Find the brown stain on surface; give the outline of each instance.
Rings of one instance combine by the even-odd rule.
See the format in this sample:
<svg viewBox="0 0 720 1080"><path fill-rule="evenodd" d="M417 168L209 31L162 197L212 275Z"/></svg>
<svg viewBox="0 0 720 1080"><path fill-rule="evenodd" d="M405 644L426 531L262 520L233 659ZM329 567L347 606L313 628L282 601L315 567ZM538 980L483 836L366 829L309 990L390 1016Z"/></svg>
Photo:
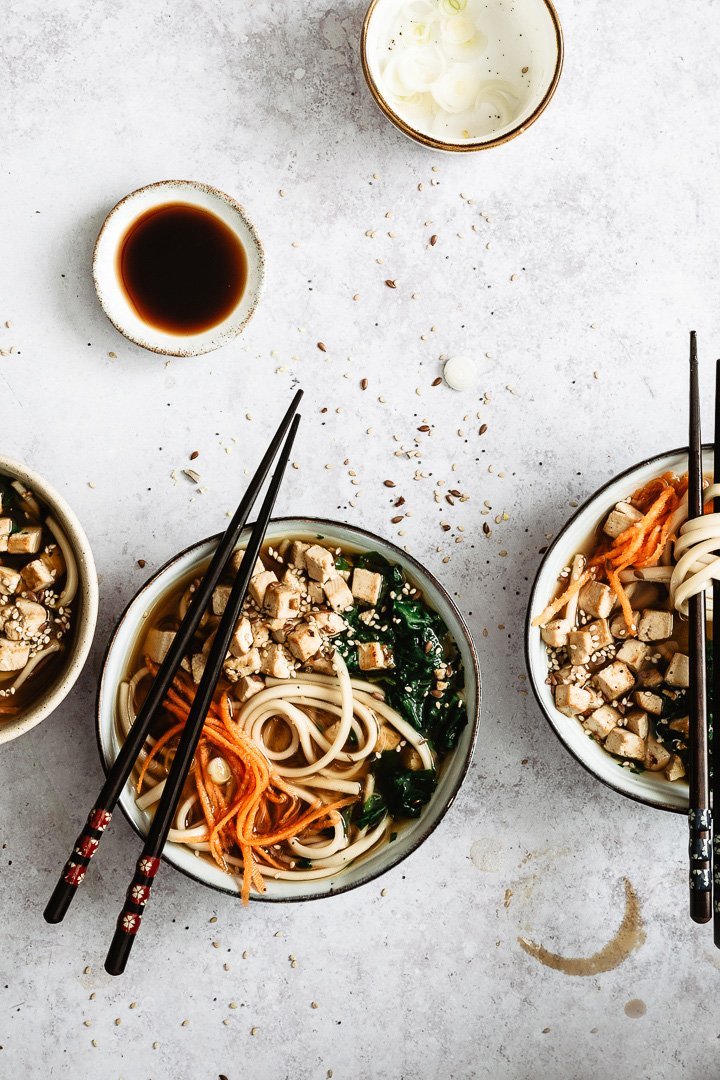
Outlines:
<svg viewBox="0 0 720 1080"><path fill-rule="evenodd" d="M640 910L639 899L629 879L624 878L625 896L625 911L621 924L613 938L597 952L588 957L567 957L549 951L542 946L522 938L517 939L520 946L526 953L551 969L573 976L592 976L615 969L645 942L646 938Z"/></svg>

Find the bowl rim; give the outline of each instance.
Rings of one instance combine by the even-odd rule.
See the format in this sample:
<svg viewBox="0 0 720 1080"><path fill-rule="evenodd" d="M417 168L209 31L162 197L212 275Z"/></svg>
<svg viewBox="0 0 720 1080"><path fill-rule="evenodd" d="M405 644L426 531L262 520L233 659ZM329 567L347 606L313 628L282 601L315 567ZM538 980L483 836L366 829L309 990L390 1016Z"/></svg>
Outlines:
<svg viewBox="0 0 720 1080"><path fill-rule="evenodd" d="M257 903L281 904L323 900L348 892L365 885L393 869L415 852L436 829L454 802L466 777L473 759L478 736L482 699L481 675L477 652L472 635L466 622L449 593L431 572L423 567L419 561L390 541L364 528L331 519L297 515L283 515L270 520L271 525L283 524L291 528L293 524L308 523L321 527L348 530L372 542L379 541L411 565L414 572L427 578L443 597L458 623L468 648L472 664L472 678L476 687L474 716L468 717L471 729L468 749L458 775L436 816L419 829L407 851L391 861L384 868L364 873L356 881L322 892L289 896L274 896L251 893L250 900ZM96 695L95 716L95 732L101 766L106 777L109 771L101 736L102 695L105 685L108 658L132 606L144 591L183 557L206 544L219 541L223 533L217 533L194 542L172 556L143 583L128 602L115 624L102 657ZM237 898L237 889L227 888L209 881L176 863L163 851L161 858L176 871L207 888ZM126 810L121 794L118 805L124 817L142 841L146 836ZM252 528L252 522L247 522L243 534ZM367 867L372 866L372 859L368 859Z"/></svg>
<svg viewBox="0 0 720 1080"><path fill-rule="evenodd" d="M72 690L86 663L93 641L98 616L99 596L97 572L90 542L77 516L64 497L43 476L27 465L5 455L0 455L0 475L8 475L21 481L47 505L51 513L59 518L61 526L67 535L77 562L82 609L82 616L77 624L69 652L62 669L41 697L38 704L30 704L26 712L14 720L0 725L0 745L10 742L36 727L57 709Z"/></svg>
<svg viewBox="0 0 720 1080"><path fill-rule="evenodd" d="M566 750L594 779L626 798L650 808L681 815L687 815L686 808L664 802L660 799L655 800L626 790L613 781L598 774L587 761L583 760L564 739L553 722L539 691L531 658L531 638L537 630L531 626L539 581L556 548L567 531L590 507L609 488L640 470L668 459L689 453L686 445L649 456L614 475L590 494L559 529L540 562L531 587L526 611L524 648L526 668L535 699L553 733ZM702 443L702 453L713 451L713 444Z"/></svg>
<svg viewBox="0 0 720 1080"><path fill-rule="evenodd" d="M465 153L485 150L507 143L528 129L543 113L553 97L560 79L564 62L564 37L559 16L552 0L542 0L546 7L555 31L556 49L556 62L552 77L542 98L527 118L503 134L482 142L462 143L441 140L418 130L402 118L387 102L371 73L367 55L367 39L371 20L378 6L383 0L371 0L362 24L360 52L364 77L374 101L389 121L405 135L414 141L431 149L452 153Z"/></svg>
<svg viewBox="0 0 720 1080"><path fill-rule="evenodd" d="M144 185L129 192L118 201L105 216L94 244L92 259L92 276L98 299L105 315L118 332L128 340L146 350L160 355L183 358L205 355L222 347L242 332L255 313L263 290L265 271L265 250L256 228L242 204L233 197L220 189L202 181L182 179L165 179ZM103 286L99 255L100 246L107 228L116 214L122 211L126 204L146 193L159 189L169 189L188 188L208 194L223 201L239 214L248 230L254 244L257 257L257 283L256 294L242 321L226 328L213 337L213 331L217 330L222 323L206 332L210 336L207 344L184 348L177 346L161 345L130 331L120 323L106 297ZM147 333L152 334L153 328L147 325ZM184 340L178 335L177 341Z"/></svg>

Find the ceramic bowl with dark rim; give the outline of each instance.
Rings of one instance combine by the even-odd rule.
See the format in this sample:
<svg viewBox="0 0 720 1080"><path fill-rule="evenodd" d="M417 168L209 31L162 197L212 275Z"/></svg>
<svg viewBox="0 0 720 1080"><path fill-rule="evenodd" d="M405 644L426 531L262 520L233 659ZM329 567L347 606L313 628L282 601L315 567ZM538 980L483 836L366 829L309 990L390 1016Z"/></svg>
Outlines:
<svg viewBox="0 0 720 1080"><path fill-rule="evenodd" d="M264 249L255 228L244 209L233 197L205 183L186 180L166 180L147 185L128 194L110 211L101 228L93 254L92 271L96 291L103 310L116 329L132 342L148 350L165 355L184 357L202 355L226 345L242 332L256 310L264 282L265 260ZM211 214L230 230L241 244L246 260L246 281L235 306L217 323L193 333L170 332L153 325L141 317L123 285L118 264L121 247L131 228L146 212L177 204L190 206Z"/></svg>
<svg viewBox="0 0 720 1080"><path fill-rule="evenodd" d="M95 564L88 539L76 515L58 491L41 476L27 466L4 456L0 456L0 477L21 481L48 509L66 536L75 558L78 572L78 590L72 605L74 627L61 662L49 684L15 717L0 722L0 744L14 740L42 722L57 708L70 692L78 678L87 659L93 639L98 613L98 584Z"/></svg>
<svg viewBox="0 0 720 1080"><path fill-rule="evenodd" d="M387 55L388 28L405 0L371 0L364 20L361 37L361 58L364 76L373 99L386 118L407 137L430 149L455 153L468 153L502 145L526 131L543 113L553 97L561 75L564 55L563 35L559 17L551 0L516 0L510 5L503 5L502 0L488 0L483 7L496 9L492 14L500 20L499 39L501 57L513 50L519 54L517 77L521 80L522 99L516 116L485 134L465 137L442 136L426 127L408 109L403 116L401 100L397 99L391 104L388 93L383 90L382 64ZM452 0L445 0L453 8Z"/></svg>
<svg viewBox="0 0 720 1080"><path fill-rule="evenodd" d="M286 535L330 538L357 550L374 550L402 567L423 592L430 605L440 613L457 645L464 665L468 720L456 749L443 762L433 797L419 818L401 826L396 840L361 858L339 872L336 877L297 883L267 879L265 895L252 895L252 900L284 902L309 900L338 894L373 880L408 857L432 833L454 801L470 764L479 726L481 690L478 661L471 634L455 604L440 583L413 558L388 541L359 528L322 519L288 517L271 520L266 540L279 542ZM216 536L197 542L170 560L142 586L121 616L107 647L98 689L96 717L97 735L102 765L106 773L119 750L116 717L119 683L125 678L143 625L151 612L178 583L206 566L220 538ZM236 880L186 847L167 842L163 857L174 867L205 886L233 895L239 894ZM144 838L151 816L137 808L132 783L128 782L120 798L120 808L136 832ZM246 543L250 532L249 526L241 535L240 544Z"/></svg>
<svg viewBox="0 0 720 1080"><path fill-rule="evenodd" d="M579 722L559 712L555 706L551 687L547 684L548 670L547 653L538 628L532 627L532 620L556 594L559 571L570 564L575 553L587 551L598 528L614 505L655 477L667 471L681 474L687 471L687 450L680 448L647 459L625 470L598 489L575 513L550 546L541 563L531 591L526 622L526 661L534 694L553 731L577 761L599 780L623 795L651 807L679 813L688 812L689 790L686 780L667 781L662 774L648 771L634 773L587 735ZM704 449L704 470L712 472L712 447Z"/></svg>

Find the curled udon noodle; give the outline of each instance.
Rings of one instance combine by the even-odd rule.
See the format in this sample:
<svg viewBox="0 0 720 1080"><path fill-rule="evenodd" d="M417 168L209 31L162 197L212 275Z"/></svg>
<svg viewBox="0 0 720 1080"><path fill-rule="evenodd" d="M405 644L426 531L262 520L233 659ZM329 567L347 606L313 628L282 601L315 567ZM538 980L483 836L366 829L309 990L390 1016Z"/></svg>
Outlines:
<svg viewBox="0 0 720 1080"><path fill-rule="evenodd" d="M674 547L675 565L672 570L669 587L671 603L683 615L688 615L688 599L706 590L711 581L720 579L720 513L710 513L699 517L686 520L682 526ZM703 493L704 504L720 495L720 484L711 484ZM708 591L708 606L712 608L712 594Z"/></svg>

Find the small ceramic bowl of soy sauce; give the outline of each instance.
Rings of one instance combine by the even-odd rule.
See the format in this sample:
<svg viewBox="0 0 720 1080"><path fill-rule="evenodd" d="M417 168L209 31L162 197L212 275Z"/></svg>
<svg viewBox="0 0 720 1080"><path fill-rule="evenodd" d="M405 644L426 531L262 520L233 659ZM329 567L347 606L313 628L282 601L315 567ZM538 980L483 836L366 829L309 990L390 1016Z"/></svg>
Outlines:
<svg viewBox="0 0 720 1080"><path fill-rule="evenodd" d="M264 280L264 251L256 231L242 206L232 196L201 182L169 179L137 189L121 200L108 214L97 238L93 258L93 277L100 303L111 322L127 339L153 352L175 356L195 356L218 349L242 332L256 309Z"/></svg>

